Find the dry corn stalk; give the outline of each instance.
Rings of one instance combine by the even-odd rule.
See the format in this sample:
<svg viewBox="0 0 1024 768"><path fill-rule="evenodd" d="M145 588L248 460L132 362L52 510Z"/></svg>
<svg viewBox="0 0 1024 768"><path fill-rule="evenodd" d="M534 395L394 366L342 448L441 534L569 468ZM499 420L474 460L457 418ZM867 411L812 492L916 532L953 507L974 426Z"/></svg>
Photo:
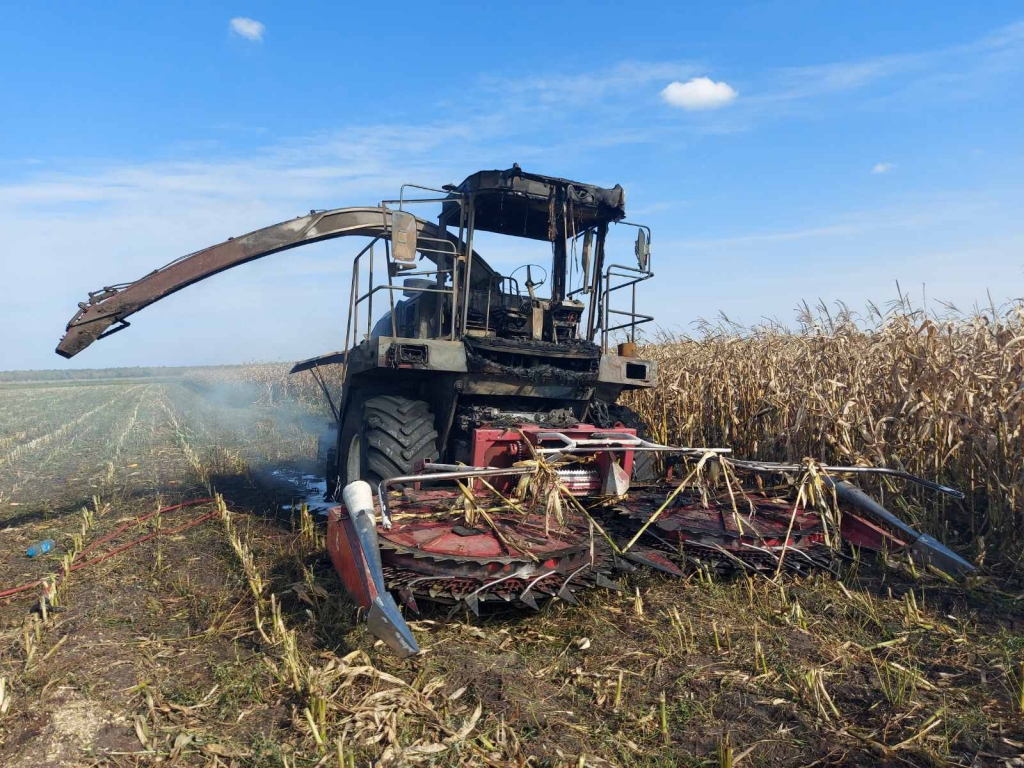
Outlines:
<svg viewBox="0 0 1024 768"><path fill-rule="evenodd" d="M726 445L743 458L796 462L810 455L830 464L866 464L895 467L968 491L968 501L963 506L887 479L875 479L872 491L884 497L900 493L900 512L942 540L954 532L994 553L1014 560L1024 539L1024 333L1024 302L967 314L952 310L940 315L925 313L902 299L885 313L872 306L864 318L841 306L837 312L804 306L795 330L771 323L746 328L727 321L703 325L695 337L667 336L641 350L639 355L659 362L659 388L631 395L631 403L665 442L686 445Z"/></svg>

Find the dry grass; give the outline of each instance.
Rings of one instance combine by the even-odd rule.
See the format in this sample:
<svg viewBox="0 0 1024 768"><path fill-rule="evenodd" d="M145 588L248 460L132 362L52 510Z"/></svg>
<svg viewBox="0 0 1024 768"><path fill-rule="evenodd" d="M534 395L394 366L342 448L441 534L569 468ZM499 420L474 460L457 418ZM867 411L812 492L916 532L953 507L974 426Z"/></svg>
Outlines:
<svg viewBox="0 0 1024 768"><path fill-rule="evenodd" d="M1020 556L1024 524L1024 304L967 315L951 311L939 317L899 304L883 314L875 308L863 319L843 308L833 316L824 308L805 308L796 331L772 323L746 329L723 321L715 325L705 324L696 338L671 337L645 347L640 353L659 362L660 387L631 398L662 440L680 445L731 446L737 456L796 461L809 456L832 463L893 466L961 489L969 495L961 505L891 481L878 489L897 510L941 539L972 548L978 558L1013 560Z"/></svg>
<svg viewBox="0 0 1024 768"><path fill-rule="evenodd" d="M587 592L580 606L452 621L431 613L413 622L424 655L399 661L366 632L323 551L321 530L303 507L281 514L289 493L271 485L277 467L312 468L315 441L294 414L296 402L319 408L319 390L308 376L286 378L286 366L251 366L189 373L192 381L0 389L0 529L8 554L0 558L0 579L11 585L60 570L62 558L154 506L220 492L232 514L174 536L170 520L158 539L65 579L54 611L32 610L37 596L0 602L0 763L7 765L345 766L352 765L523 766L1014 765L1024 754L1024 605L1017 582L981 578L958 586L855 561L840 575L773 581L754 575L724 581L702 570L681 581L642 572L625 578L623 593ZM1021 315L931 318L900 309L864 329L845 317L796 330L709 328L696 340L675 339L646 350L662 362L662 389L637 400L654 426L672 441L733 445L739 453L758 457L885 462L970 489L972 507L926 507L923 496L905 495L911 513L992 555L1011 556L1021 513ZM45 536L58 540L58 551L35 561L21 556L24 546Z"/></svg>

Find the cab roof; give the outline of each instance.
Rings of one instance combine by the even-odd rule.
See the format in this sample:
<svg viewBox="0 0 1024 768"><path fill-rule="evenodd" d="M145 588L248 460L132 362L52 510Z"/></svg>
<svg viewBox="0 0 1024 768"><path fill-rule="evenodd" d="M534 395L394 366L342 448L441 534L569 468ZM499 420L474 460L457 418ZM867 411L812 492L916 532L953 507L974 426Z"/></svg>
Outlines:
<svg viewBox="0 0 1024 768"><path fill-rule="evenodd" d="M511 169L482 171L473 174L452 190L452 198L457 194L475 198L475 229L539 240L552 240L579 232L598 224L619 221L625 217L625 192L619 184L610 189L560 178L526 173L515 163ZM452 222L458 218L458 203L445 203L444 212Z"/></svg>

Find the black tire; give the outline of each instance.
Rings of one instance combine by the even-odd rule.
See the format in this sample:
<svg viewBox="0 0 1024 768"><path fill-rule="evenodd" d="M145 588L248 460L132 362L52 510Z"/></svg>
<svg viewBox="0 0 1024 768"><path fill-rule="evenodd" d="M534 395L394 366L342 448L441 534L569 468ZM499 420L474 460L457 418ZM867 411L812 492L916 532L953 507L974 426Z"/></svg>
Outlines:
<svg viewBox="0 0 1024 768"><path fill-rule="evenodd" d="M426 402L395 395L382 395L367 399L362 404L354 403L346 417L339 435L337 470L338 481L344 485L359 478L374 484L383 479L414 473L418 462L437 459L439 455L434 417Z"/></svg>
<svg viewBox="0 0 1024 768"><path fill-rule="evenodd" d="M325 460L326 464L326 487L325 500L330 501L336 501L340 500L340 493L341 489L338 486L339 477L338 470L338 453L337 449L332 447L327 451Z"/></svg>
<svg viewBox="0 0 1024 768"><path fill-rule="evenodd" d="M648 427L639 414L627 406L621 405L607 405L608 426L602 428L610 428L620 424L624 427L635 429L638 436L646 439L649 434ZM652 452L646 451L638 451L633 454L633 464L631 476L632 481L643 484L656 482L659 478L656 455Z"/></svg>

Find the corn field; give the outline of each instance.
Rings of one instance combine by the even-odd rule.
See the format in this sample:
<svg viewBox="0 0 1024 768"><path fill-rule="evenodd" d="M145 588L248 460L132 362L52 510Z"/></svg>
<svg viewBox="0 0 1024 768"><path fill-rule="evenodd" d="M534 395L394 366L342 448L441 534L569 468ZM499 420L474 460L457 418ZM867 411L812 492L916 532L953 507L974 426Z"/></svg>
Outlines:
<svg viewBox="0 0 1024 768"><path fill-rule="evenodd" d="M967 315L951 309L941 316L916 310L902 302L884 312L872 307L865 319L842 307L833 315L824 307L804 307L795 331L772 323L744 329L731 323L703 324L695 338L664 338L642 349L640 354L659 363L659 388L633 396L633 403L661 439L677 445L730 446L737 456L770 460L797 460L808 456L828 463L890 466L953 486L968 494L964 503L938 498L930 492L898 483L879 488L888 503L941 539L974 547L976 557L1011 558L1019 551L1024 530L1024 308L1020 303Z"/></svg>

